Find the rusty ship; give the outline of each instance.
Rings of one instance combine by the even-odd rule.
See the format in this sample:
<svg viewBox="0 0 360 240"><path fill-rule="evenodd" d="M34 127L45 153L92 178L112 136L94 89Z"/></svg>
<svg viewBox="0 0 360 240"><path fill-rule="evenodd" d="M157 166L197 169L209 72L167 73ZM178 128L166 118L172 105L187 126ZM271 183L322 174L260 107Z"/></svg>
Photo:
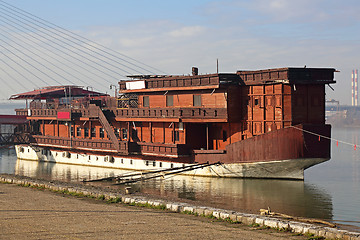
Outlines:
<svg viewBox="0 0 360 240"><path fill-rule="evenodd" d="M194 67L190 75L145 75L129 76L131 80L120 80L114 97L77 86L58 86L42 88L29 92L12 95L10 99L27 99L26 108L16 110L17 115L26 116L27 142L16 145L17 156L21 159L141 171L151 171L192 166L208 163L182 173L195 176L257 178L303 179L305 169L330 159L330 148L331 126L325 123L325 86L334 83L335 68L280 68L251 71L239 71L232 73L198 74L198 69Z"/></svg>

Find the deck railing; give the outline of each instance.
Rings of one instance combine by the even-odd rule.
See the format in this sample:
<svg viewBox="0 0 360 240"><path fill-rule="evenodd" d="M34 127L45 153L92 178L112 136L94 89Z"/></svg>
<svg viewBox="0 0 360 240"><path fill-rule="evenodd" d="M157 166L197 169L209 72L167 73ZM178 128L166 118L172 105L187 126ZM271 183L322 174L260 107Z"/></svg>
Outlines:
<svg viewBox="0 0 360 240"><path fill-rule="evenodd" d="M64 137L47 136L39 135L33 135L33 141L38 144L45 144L55 146L70 148L84 148L98 150L115 150L115 146L113 144L110 140L92 139L84 139ZM119 141L119 152L123 154L128 154L129 152L129 143L126 141Z"/></svg>
<svg viewBox="0 0 360 240"><path fill-rule="evenodd" d="M148 155L167 156L171 156L175 157L180 156L189 156L191 153L191 149L189 145L183 144L172 144L152 143L139 142L135 143L140 147L140 152L143 154Z"/></svg>
<svg viewBox="0 0 360 240"><path fill-rule="evenodd" d="M119 149L118 153L123 154L141 154L157 156L168 156L172 157L185 156L189 156L191 153L191 149L188 145L184 144L169 144L155 143L135 142L119 141ZM67 148L90 149L99 151L103 150L107 151L112 150L116 150L113 144L110 140L94 139L85 139L62 137L36 135L31 136L31 141L36 144L40 144L52 146L52 147Z"/></svg>
<svg viewBox="0 0 360 240"><path fill-rule="evenodd" d="M183 118L198 119L196 118L205 119L227 119L227 108L131 108L129 109L119 109L115 110L115 116L122 118Z"/></svg>
<svg viewBox="0 0 360 240"><path fill-rule="evenodd" d="M116 117L123 118L171 118L194 119L227 119L227 108L128 108L126 109L119 109L113 110ZM57 118L57 112L65 111L69 112L71 111L72 115L75 114L82 117L98 117L97 111L93 111L93 109L89 108L72 109L68 108L64 108L60 109L30 109L30 116L35 117L50 117ZM17 115L29 115L29 111L26 109L16 109Z"/></svg>

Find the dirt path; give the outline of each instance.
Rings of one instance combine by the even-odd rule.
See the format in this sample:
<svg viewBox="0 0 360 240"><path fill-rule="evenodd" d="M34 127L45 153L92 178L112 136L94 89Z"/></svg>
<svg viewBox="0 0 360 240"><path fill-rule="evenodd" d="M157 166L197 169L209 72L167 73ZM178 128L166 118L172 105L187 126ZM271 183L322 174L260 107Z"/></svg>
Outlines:
<svg viewBox="0 0 360 240"><path fill-rule="evenodd" d="M256 229L240 224L231 224L201 217L164 211L129 206L121 204L107 204L98 200L65 196L45 190L40 190L9 184L0 184L0 239L159 239L276 239L307 239L303 236L295 236L290 233L283 233L272 230Z"/></svg>

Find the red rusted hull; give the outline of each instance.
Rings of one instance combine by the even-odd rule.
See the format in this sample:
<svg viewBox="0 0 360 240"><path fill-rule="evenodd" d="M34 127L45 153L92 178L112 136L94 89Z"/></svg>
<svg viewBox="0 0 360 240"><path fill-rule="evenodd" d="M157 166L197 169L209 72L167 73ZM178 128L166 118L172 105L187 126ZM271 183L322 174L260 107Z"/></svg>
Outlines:
<svg viewBox="0 0 360 240"><path fill-rule="evenodd" d="M202 153L198 151L195 154L195 161L200 162L206 161L213 162L220 161L224 163L242 163L265 162L294 159L300 159L317 158L330 159L330 147L331 127L330 125L303 125L299 125L281 129L257 136L244 140L233 143L227 146L224 153L205 151Z"/></svg>

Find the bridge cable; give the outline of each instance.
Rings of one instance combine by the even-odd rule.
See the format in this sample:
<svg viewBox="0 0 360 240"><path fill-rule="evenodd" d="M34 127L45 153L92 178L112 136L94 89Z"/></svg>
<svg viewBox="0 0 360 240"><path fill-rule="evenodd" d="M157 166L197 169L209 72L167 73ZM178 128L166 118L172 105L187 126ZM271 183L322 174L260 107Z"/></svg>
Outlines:
<svg viewBox="0 0 360 240"><path fill-rule="evenodd" d="M7 47L6 50L13 54L13 55L17 57L31 66L44 75L51 79L57 83L61 85L61 82L58 81L54 78L38 68L23 58L20 57L12 51L10 51ZM30 56L23 52L18 49L17 49L10 44L7 45L13 48L23 54L39 64L43 67L44 67L48 70L53 71L44 65L40 63L36 60ZM0 44L4 49L5 47ZM4 41L0 39L0 41L4 42Z"/></svg>
<svg viewBox="0 0 360 240"><path fill-rule="evenodd" d="M98 60L122 71L128 74L132 74L131 73L112 64L83 50L78 47L76 47L77 50ZM96 64L118 75L123 76L117 72L96 62L92 60L89 60ZM57 36L70 42L78 45L80 46L82 46L73 41L60 36L60 34L50 31L49 31ZM58 38L54 38L66 45L71 46L69 47L74 47L74 46ZM15 19L22 23L28 25L29 25L18 19L19 18L25 20L26 22L27 20L21 17L20 18L17 14L13 14L18 18L16 18ZM32 22L32 25L34 25L42 29L48 30L41 26ZM3 13L9 17L14 19L11 15L7 14L0 10L0 13ZM49 36L52 36L47 33L38 29L36 29L43 33ZM94 51L88 48L82 47L92 52L94 52ZM0 7L0 9L4 9L2 8Z"/></svg>
<svg viewBox="0 0 360 240"><path fill-rule="evenodd" d="M96 67L94 67L95 69L103 74L104 74L111 78L118 79L113 76ZM55 42L51 39L46 37L43 37L47 40L61 47L66 49L64 46L60 45L59 43ZM85 65L89 65L84 61L82 60L77 57L74 57L77 55L72 56L72 57L80 62ZM13 21L6 18L4 18L11 22L15 23L16 25L20 25L19 24ZM29 30L29 31L35 34L37 34L36 32L32 31L27 28L24 29ZM109 84L114 83L105 79ZM83 58L85 58L84 56L77 54L79 56ZM66 54L66 52L59 50L60 51L65 54ZM68 49L67 50L71 51ZM40 34L39 36L41 36ZM38 39L37 37L36 39ZM53 47L52 45L51 47ZM58 49L57 47L56 49ZM124 75L123 77L125 77Z"/></svg>
<svg viewBox="0 0 360 240"><path fill-rule="evenodd" d="M49 68L45 65L41 63L29 55L10 44L8 45L10 46L23 54L40 65L56 75L62 78L64 77L60 75L60 74L50 68ZM42 59L47 60L32 51L29 49L25 49L28 51L32 54L33 54L38 57ZM12 42L14 43L23 48L25 48L24 47L14 41ZM46 75L52 79L57 82L57 80L53 78L46 74ZM68 80L70 83L76 85L70 80ZM1 32L0 31L0 35L3 36L4 36ZM10 40L9 38L5 36L5 37ZM48 63L50 64L49 60ZM61 84L60 82L57 83ZM0 41L4 41L2 40L0 40ZM54 65L53 65L53 66L57 67Z"/></svg>
<svg viewBox="0 0 360 240"><path fill-rule="evenodd" d="M129 59L152 69L159 72L166 73L158 69L139 61L119 52L115 51L114 50L107 47L82 36L70 31L50 22L32 14L3 1L4 0L0 0L3 3L24 13L42 21L45 26L49 27L53 26L63 31L59 31L65 34L70 33L66 35L70 36L69 34L73 35L78 37L77 40L87 44L90 42L99 46L105 49L113 52ZM104 52L112 56L120 59L146 71L152 72L147 69L143 68L115 55L104 50L102 50ZM93 47L101 51L98 47L94 46ZM86 42L81 39L88 41Z"/></svg>
<svg viewBox="0 0 360 240"><path fill-rule="evenodd" d="M67 64L63 61L60 61L44 51L41 51L34 45L41 46L33 41L27 38L25 39L35 44L32 44L26 43L35 48L43 54L50 58L54 60L56 60L57 63L63 65L67 68L68 68L89 79L90 79L96 83L97 83L97 81L90 77L84 74L71 66ZM48 61L52 66L54 66L59 69L82 82L82 83L87 84L87 83L70 73L65 71L58 66ZM20 41L22 41L22 40L18 38L18 37L6 30L2 29L2 31L6 33L10 36ZM56 55L54 56L59 57L66 61L68 61L69 60L65 58L60 55ZM7 26L3 25L0 24L0 27L3 27L10 30ZM46 50L48 50L50 51L47 47ZM42 46L43 48L45 47L43 46ZM80 64L79 67L81 67Z"/></svg>
<svg viewBox="0 0 360 240"><path fill-rule="evenodd" d="M42 81L44 84L48 85L48 83L43 80L33 73L29 71L29 70L25 68L21 65L9 57L1 51L1 53L11 61L17 65L21 68L26 71L30 74ZM31 80L30 80L20 72L16 70L3 60L0 58L1 61L9 67L13 69L15 71L20 75L26 79L31 82Z"/></svg>

